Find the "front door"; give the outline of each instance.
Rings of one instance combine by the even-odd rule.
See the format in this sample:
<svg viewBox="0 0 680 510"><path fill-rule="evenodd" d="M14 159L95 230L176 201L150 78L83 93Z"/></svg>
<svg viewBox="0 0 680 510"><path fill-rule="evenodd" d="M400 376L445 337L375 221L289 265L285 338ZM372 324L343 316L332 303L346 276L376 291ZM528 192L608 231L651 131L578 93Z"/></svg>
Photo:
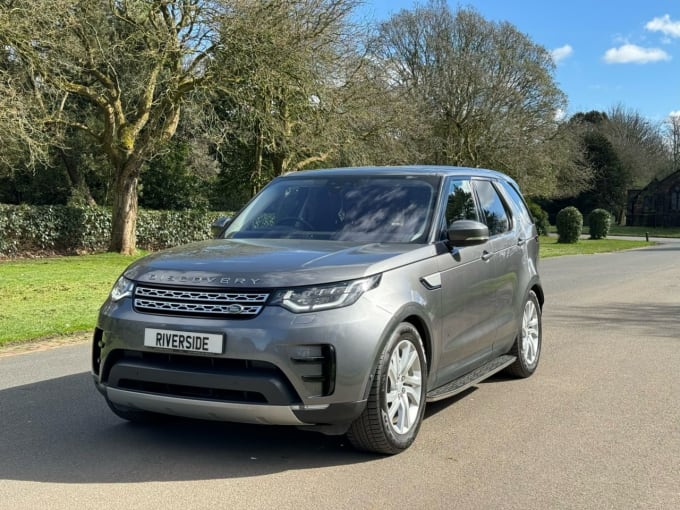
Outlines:
<svg viewBox="0 0 680 510"><path fill-rule="evenodd" d="M496 312L495 280L496 276L492 240L480 245L461 247L448 247L437 257L441 274L442 294L442 338L439 374L436 384L441 384L460 376L476 367L490 354L494 339L493 317ZM442 244L446 244L446 227L454 221L463 219L482 221L471 179L452 178L446 185L446 205L442 222Z"/></svg>

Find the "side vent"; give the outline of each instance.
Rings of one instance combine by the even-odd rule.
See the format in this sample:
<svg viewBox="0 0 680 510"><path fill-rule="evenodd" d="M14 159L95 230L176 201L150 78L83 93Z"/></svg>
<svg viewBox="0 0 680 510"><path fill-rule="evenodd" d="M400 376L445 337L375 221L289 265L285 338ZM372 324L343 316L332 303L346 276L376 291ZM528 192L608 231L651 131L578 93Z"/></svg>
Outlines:
<svg viewBox="0 0 680 510"><path fill-rule="evenodd" d="M101 352L103 345L103 332L100 328L95 328L93 336L92 345L92 372L98 376L99 376L100 372L101 358Z"/></svg>
<svg viewBox="0 0 680 510"><path fill-rule="evenodd" d="M308 396L326 396L330 395L334 392L336 373L336 358L333 346L324 344L317 344L313 345L298 345L291 348L291 359L296 367L296 371L304 383L308 391Z"/></svg>

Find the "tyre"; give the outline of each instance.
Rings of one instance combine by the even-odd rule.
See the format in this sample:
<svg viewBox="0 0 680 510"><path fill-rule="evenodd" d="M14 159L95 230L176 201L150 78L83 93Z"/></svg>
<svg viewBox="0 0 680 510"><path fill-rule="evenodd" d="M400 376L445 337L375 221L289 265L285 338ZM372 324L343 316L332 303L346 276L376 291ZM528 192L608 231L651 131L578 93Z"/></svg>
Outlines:
<svg viewBox="0 0 680 510"><path fill-rule="evenodd" d="M520 378L525 378L531 376L537 368L541 352L542 336L542 329L541 308L536 295L533 291L530 290L523 310L521 328L516 341L511 352L517 359L513 364L508 367L508 372L513 375Z"/></svg>
<svg viewBox="0 0 680 510"><path fill-rule="evenodd" d="M163 418L163 415L143 410L133 409L115 404L106 397L106 402L112 412L122 419L135 423L155 423L159 421Z"/></svg>
<svg viewBox="0 0 680 510"><path fill-rule="evenodd" d="M385 454L396 454L406 449L413 443L422 422L425 406L427 370L427 364L422 341L417 329L409 323L401 323L392 334L380 356L372 383L367 405L362 414L351 425L347 435L350 442L357 449Z"/></svg>

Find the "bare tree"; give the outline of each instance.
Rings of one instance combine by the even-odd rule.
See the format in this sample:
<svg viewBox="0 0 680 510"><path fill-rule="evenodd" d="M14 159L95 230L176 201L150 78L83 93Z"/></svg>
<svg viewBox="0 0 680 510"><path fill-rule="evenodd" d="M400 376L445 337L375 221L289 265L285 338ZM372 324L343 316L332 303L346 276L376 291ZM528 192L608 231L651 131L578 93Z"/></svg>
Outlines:
<svg viewBox="0 0 680 510"><path fill-rule="evenodd" d="M273 175L279 175L287 171L303 169L329 160L346 141L337 112L347 113L346 88L352 74L358 71L358 61L355 57L357 28L350 22L350 16L358 2L354 0L299 0L295 1L265 0L257 3L250 9L231 13L222 25L220 34L224 45L230 49L218 55L219 67L240 78L239 83L224 90L232 107L229 113L238 125L236 135L254 150L252 183L256 189L267 179L262 170L265 160L270 163Z"/></svg>
<svg viewBox="0 0 680 510"><path fill-rule="evenodd" d="M676 171L680 170L680 115L675 114L668 117L665 123L666 144L669 150L672 163L671 171Z"/></svg>
<svg viewBox="0 0 680 510"><path fill-rule="evenodd" d="M651 121L636 111L627 109L623 105L619 104L609 109L604 122L600 123L600 129L612 145L626 173L630 178L628 185L634 187L641 187L646 185L655 177L665 176L670 170L672 165L663 134L662 125Z"/></svg>
<svg viewBox="0 0 680 510"><path fill-rule="evenodd" d="M108 0L23 0L19 2L5 2L0 12L1 22L7 29L0 34L0 41L32 76L36 91L43 94L60 94L58 108L51 111L47 120L53 124L75 127L89 134L114 168L113 224L110 250L131 254L135 249L135 231L137 211L137 184L143 163L153 156L175 133L184 103L197 88L208 86L211 76L211 57L218 44L216 27L227 8L223 3L204 0ZM84 102L91 110L86 113L69 107L74 97Z"/></svg>
<svg viewBox="0 0 680 510"><path fill-rule="evenodd" d="M496 23L488 21L472 9L460 9L454 14L444 0L432 0L424 6L418 5L411 11L402 11L380 26L377 37L380 49L375 55L392 74L394 86L416 103L430 127L423 142L429 163L492 167L503 170L517 178L529 194L552 195L558 192L559 174L584 172L584 168L573 164L573 143L561 137L563 133L559 128L559 112L565 108L566 99L553 80L554 63L548 51L533 42L509 23ZM585 175L572 181L587 182Z"/></svg>
<svg viewBox="0 0 680 510"><path fill-rule="evenodd" d="M0 70L0 173L9 173L17 162L21 161L25 165L30 167L47 159L48 141L39 123L42 116L42 111L39 104L35 103L31 90L16 82L20 80L8 68L13 64L5 59Z"/></svg>

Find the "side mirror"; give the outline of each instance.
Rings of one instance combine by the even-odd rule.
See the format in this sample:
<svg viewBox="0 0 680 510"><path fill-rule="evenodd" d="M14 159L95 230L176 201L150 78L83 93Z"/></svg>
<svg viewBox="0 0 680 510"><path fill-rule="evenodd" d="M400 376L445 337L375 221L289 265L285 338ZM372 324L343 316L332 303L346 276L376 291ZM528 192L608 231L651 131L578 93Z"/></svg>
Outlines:
<svg viewBox="0 0 680 510"><path fill-rule="evenodd" d="M218 217L211 225L211 231L213 238L219 238L220 235L229 224L231 223L232 219L231 217Z"/></svg>
<svg viewBox="0 0 680 510"><path fill-rule="evenodd" d="M477 221L471 220L458 220L451 223L447 231L447 236L450 243L454 246L468 246L482 244L489 240L489 231L487 226Z"/></svg>

